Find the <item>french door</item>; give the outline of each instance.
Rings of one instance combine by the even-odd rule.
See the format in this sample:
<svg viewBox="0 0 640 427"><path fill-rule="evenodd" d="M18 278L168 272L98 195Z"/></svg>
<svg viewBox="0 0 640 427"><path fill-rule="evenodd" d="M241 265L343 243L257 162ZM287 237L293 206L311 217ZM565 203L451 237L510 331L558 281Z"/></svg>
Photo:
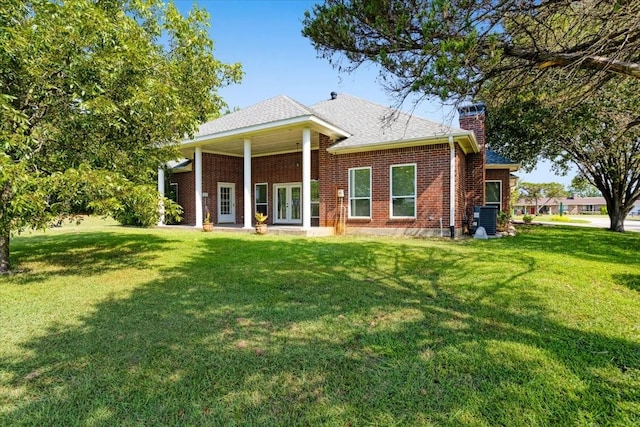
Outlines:
<svg viewBox="0 0 640 427"><path fill-rule="evenodd" d="M274 223L287 224L302 224L301 183L289 183L287 184L274 184Z"/></svg>
<svg viewBox="0 0 640 427"><path fill-rule="evenodd" d="M230 183L218 182L218 223L235 223L235 183Z"/></svg>

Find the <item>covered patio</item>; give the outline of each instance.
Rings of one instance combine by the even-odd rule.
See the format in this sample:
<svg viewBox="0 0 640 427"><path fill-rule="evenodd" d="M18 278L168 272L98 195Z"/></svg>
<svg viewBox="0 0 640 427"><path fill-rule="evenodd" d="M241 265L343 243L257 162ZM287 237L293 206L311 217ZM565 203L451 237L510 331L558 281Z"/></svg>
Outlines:
<svg viewBox="0 0 640 427"><path fill-rule="evenodd" d="M196 228L202 227L205 213L204 200L212 199L211 190L204 191L203 182L214 180L217 184L215 199L217 224L227 226L241 225L245 229L252 229L254 214L257 209L256 194L256 179L262 180L252 174L258 163L261 169L272 167L264 162L268 158L273 158L276 163L279 155L295 154L296 162L296 175L281 176L268 181L264 190L272 195L274 201L266 200L264 208L271 206L267 211L272 223L290 226L296 225L303 230L311 230L311 211L312 151L318 151L320 134L335 140L349 136L348 132L327 122L302 105L285 96L280 96L202 125L195 136L181 143L180 152L187 159L191 159L194 178L193 200ZM225 158L239 166L227 175L213 167L209 173L220 173L216 176L204 176L203 158L206 154ZM236 182L240 188L242 196L239 200L241 205L240 221L236 221ZM158 181L158 190L164 194L164 172L159 170ZM239 179L228 177L237 173Z"/></svg>

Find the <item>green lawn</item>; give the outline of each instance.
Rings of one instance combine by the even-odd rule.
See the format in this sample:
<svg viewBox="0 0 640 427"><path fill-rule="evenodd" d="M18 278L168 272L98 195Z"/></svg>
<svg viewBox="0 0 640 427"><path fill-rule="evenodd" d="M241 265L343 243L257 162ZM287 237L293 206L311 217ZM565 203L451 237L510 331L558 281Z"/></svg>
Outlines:
<svg viewBox="0 0 640 427"><path fill-rule="evenodd" d="M13 261L19 273L0 278L0 425L112 426L117 425L324 425L347 426L431 425L472 426L640 425L640 233L615 234L600 229L561 227L524 227L515 238L463 241L340 237L315 239L161 229L144 231L91 221L80 227L68 226L41 234L25 235L12 240Z"/></svg>

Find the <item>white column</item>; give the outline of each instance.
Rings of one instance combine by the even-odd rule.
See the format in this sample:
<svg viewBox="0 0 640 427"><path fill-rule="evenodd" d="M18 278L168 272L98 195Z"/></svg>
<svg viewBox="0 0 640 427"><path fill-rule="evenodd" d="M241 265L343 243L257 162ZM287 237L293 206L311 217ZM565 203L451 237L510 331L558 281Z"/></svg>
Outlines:
<svg viewBox="0 0 640 427"><path fill-rule="evenodd" d="M453 239L455 236L455 222L456 200L456 172L455 168L456 164L456 151L455 146L454 139L452 135L449 136L450 154L450 216L449 220L450 226L450 237Z"/></svg>
<svg viewBox="0 0 640 427"><path fill-rule="evenodd" d="M302 149L302 229L311 229L311 150L311 133L310 128L303 128Z"/></svg>
<svg viewBox="0 0 640 427"><path fill-rule="evenodd" d="M244 228L247 229L252 229L252 196L251 185L252 181L251 170L251 139L245 139L244 142Z"/></svg>
<svg viewBox="0 0 640 427"><path fill-rule="evenodd" d="M158 211L159 215L158 220L158 226L164 225L164 205L162 199L165 195L165 178L164 169L160 168L158 170L158 178L157 182L158 188L158 192L161 196L158 202Z"/></svg>
<svg viewBox="0 0 640 427"><path fill-rule="evenodd" d="M201 228L203 224L202 186L202 147L195 147L195 198L196 220L195 228Z"/></svg>

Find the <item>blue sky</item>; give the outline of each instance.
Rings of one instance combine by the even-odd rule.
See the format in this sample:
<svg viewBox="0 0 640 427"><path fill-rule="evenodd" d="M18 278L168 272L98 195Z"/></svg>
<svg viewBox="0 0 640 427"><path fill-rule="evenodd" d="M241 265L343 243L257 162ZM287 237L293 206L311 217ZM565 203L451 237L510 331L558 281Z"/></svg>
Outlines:
<svg viewBox="0 0 640 427"><path fill-rule="evenodd" d="M244 108L271 97L284 94L308 106L328 98L331 91L347 93L387 106L394 104L394 100L387 95L377 80L378 70L373 65L365 66L350 74L342 74L332 68L327 60L318 58L316 52L309 41L300 34L305 10L311 10L315 1L281 0L274 1L258 0L232 1L211 0L201 0L196 3L207 10L211 16L211 38L215 41L215 57L224 62L240 62L246 72L241 84L221 90L221 94L230 107ZM457 124L457 114L453 107L441 104L438 100L421 103L412 113L436 121ZM542 165L531 174L517 173L524 182L560 182L567 185L573 176L559 177L550 172L548 165ZM193 6L193 0L175 0L176 4L184 14ZM405 109L411 108L410 103Z"/></svg>

